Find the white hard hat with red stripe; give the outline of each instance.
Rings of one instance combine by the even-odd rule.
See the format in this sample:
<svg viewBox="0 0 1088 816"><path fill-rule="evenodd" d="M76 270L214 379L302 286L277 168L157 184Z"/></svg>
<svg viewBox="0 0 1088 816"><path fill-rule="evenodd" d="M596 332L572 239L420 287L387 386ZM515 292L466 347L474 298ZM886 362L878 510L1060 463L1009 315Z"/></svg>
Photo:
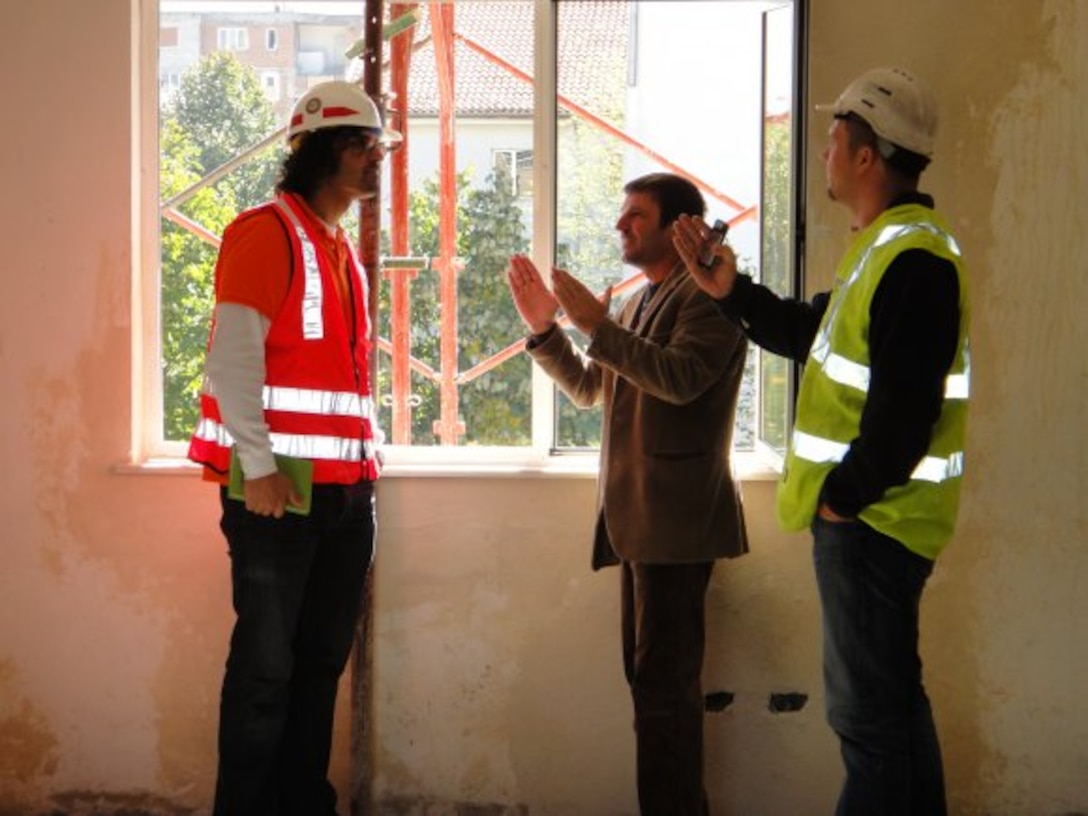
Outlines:
<svg viewBox="0 0 1088 816"><path fill-rule="evenodd" d="M373 101L358 85L344 81L327 81L315 85L299 98L292 111L287 133L288 143L293 145L297 136L324 128L349 126L362 128L379 137L386 144L401 142L401 134L385 128L377 108Z"/></svg>

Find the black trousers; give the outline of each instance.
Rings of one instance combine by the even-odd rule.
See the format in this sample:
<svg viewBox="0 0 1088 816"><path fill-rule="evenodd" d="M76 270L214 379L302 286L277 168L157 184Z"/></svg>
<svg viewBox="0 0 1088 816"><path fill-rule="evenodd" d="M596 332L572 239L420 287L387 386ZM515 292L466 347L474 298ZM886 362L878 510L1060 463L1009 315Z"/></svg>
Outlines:
<svg viewBox="0 0 1088 816"><path fill-rule="evenodd" d="M352 647L365 578L374 553L375 523L372 482L354 485L315 485L311 513L307 517L289 514L280 519L255 515L222 492L222 529L229 544L235 621L222 691L219 730L219 757L214 816L335 816L336 793L327 778L337 686Z"/></svg>
<svg viewBox="0 0 1088 816"><path fill-rule="evenodd" d="M641 816L706 816L708 807L703 782L703 720L704 704L701 676L705 646L705 598L714 562L670 565L621 562L622 634L625 671L633 701L637 751L637 782Z"/></svg>

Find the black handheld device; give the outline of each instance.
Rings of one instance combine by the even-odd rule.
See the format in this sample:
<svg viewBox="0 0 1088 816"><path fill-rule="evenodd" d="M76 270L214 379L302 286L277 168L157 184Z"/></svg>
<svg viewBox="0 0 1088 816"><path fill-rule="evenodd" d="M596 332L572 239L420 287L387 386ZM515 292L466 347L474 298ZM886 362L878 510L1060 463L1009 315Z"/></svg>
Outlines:
<svg viewBox="0 0 1088 816"><path fill-rule="evenodd" d="M698 257L698 262L700 266L706 269L711 269L717 261L717 257L714 252L714 248L723 243L728 233L729 228L729 224L718 218L714 223L710 231L706 240L700 249Z"/></svg>

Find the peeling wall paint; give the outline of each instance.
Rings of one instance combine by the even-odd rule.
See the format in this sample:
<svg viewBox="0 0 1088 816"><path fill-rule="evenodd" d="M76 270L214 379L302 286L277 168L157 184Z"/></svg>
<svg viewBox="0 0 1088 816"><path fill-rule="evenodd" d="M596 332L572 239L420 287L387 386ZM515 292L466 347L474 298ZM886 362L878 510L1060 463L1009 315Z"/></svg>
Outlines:
<svg viewBox="0 0 1088 816"><path fill-rule="evenodd" d="M1053 812L1085 808L1085 771L1088 766L1088 726L1055 728L1055 724L1083 708L1083 678L1088 676L1088 649L1084 648L1088 607L1084 586L1088 576L1088 512L1084 500L1088 470L1088 437L1083 417L1088 390L1088 328L1080 308L1088 299L1088 266L1082 241L1055 238L1082 234L1088 221L1088 168L1085 163L1083 137L1088 130L1088 53L1088 4L1069 0L1042 3L1037 10L1038 45L1026 59L1017 62L1014 81L988 118L992 134L990 157L996 180L990 219L994 241L986 256L989 286L980 293L978 312L992 341L980 351L1001 375L990 378L984 397L1007 410L971 417L981 438L1016 440L1026 427L1042 431L1020 444L995 445L987 452L990 493L1010 500L990 503L972 522L991 544L978 583L982 608L988 610L978 641L980 675L977 694L986 711L982 731L1000 770L985 779L997 800L1019 809L1046 808Z"/></svg>
<svg viewBox="0 0 1088 816"><path fill-rule="evenodd" d="M57 765L57 739L45 717L22 692L17 681L16 670L11 660L0 661L0 757L5 757L4 768L5 775L13 778L17 785L26 786L41 776L49 776L55 773Z"/></svg>

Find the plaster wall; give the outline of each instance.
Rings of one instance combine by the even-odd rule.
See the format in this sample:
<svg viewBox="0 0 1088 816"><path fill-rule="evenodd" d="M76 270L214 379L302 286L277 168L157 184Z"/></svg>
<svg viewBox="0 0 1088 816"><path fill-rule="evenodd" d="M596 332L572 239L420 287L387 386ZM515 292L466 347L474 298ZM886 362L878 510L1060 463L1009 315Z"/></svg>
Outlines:
<svg viewBox="0 0 1088 816"><path fill-rule="evenodd" d="M133 163L134 1L6 3L0 89L6 112L0 135L0 276L0 458L5 470L0 497L0 814L205 813L214 781L216 702L230 621L227 568L213 494L192 475L128 469L134 413L132 352L143 336L133 321L135 200L140 168ZM923 653L946 756L951 812L973 816L1047 816L1088 812L1088 717L1081 688L1088 673L1084 405L1088 332L1077 311L1086 294L1088 161L1077 139L1088 130L1088 5L1081 0L918 0L912 3L811 0L811 98L830 100L853 74L872 64L901 62L930 79L943 103L943 127L927 184L959 233L969 264L974 295L974 381L966 499L958 535L937 567L923 609ZM379 813L633 815L633 745L619 656L616 575L587 570L594 483L587 477L418 477L394 474L380 486L381 530L374 593L372 780ZM773 528L771 483L744 485L754 552L717 569L711 592L707 690L733 692L732 705L707 717L708 785L715 813L760 816L830 812L839 780L837 749L822 721L817 610L806 539ZM845 216L823 198L819 154L825 122L809 124L808 270L815 287L825 283L848 238ZM345 704L339 718L333 777L346 792L350 758ZM770 693L809 694L803 709L778 715L766 710Z"/></svg>

